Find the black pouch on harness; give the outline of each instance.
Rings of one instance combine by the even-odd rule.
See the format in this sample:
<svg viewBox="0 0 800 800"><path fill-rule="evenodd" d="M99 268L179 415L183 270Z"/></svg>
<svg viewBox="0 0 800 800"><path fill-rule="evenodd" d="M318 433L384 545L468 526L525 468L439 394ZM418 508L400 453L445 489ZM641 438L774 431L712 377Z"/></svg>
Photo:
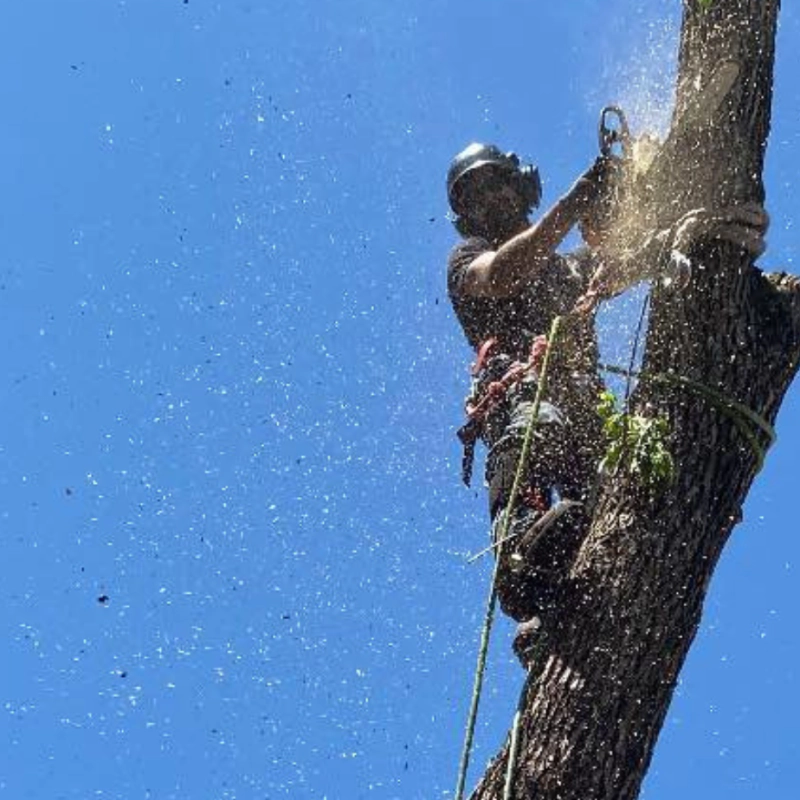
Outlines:
<svg viewBox="0 0 800 800"><path fill-rule="evenodd" d="M467 423L457 430L457 435L462 445L462 456L461 475L463 483L468 487L470 486L474 467L475 451L477 441L480 437L481 433L481 423L476 419L470 419Z"/></svg>

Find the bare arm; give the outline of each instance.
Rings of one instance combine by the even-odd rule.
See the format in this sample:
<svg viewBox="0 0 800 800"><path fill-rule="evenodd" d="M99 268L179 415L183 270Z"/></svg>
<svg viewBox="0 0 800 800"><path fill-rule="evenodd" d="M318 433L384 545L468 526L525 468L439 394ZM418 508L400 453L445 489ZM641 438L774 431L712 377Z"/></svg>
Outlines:
<svg viewBox="0 0 800 800"><path fill-rule="evenodd" d="M465 273L462 286L465 293L471 296L500 298L514 295L522 284L534 279L543 269L561 242L583 214L595 191L598 164L594 164L573 186L538 222L515 236L501 246L498 250L485 252L472 261Z"/></svg>

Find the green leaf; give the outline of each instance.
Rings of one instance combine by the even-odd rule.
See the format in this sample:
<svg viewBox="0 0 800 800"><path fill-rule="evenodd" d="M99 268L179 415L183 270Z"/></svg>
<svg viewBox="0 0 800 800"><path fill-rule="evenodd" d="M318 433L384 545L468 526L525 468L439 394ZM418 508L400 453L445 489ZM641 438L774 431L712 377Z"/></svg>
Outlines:
<svg viewBox="0 0 800 800"><path fill-rule="evenodd" d="M603 391L598 398L597 411L603 422L603 429L607 442L607 450L599 465L600 471L611 474L622 468L639 479L646 487L653 488L673 482L675 472L674 462L666 444L669 433L669 426L665 417L652 417L636 414L627 414L617 410L615 397L609 392Z"/></svg>

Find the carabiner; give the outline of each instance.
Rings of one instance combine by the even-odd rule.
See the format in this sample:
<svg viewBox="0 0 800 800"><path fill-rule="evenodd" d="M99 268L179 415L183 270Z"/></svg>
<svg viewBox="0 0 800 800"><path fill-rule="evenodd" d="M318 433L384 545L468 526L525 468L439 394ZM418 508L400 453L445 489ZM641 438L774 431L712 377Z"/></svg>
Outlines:
<svg viewBox="0 0 800 800"><path fill-rule="evenodd" d="M599 148L602 156L609 157L613 155L613 149L616 144L620 145L622 157L627 157L630 153L630 132L625 114L619 106L609 105L601 110L598 128L598 136ZM612 116L616 118L615 124L610 124L609 119Z"/></svg>

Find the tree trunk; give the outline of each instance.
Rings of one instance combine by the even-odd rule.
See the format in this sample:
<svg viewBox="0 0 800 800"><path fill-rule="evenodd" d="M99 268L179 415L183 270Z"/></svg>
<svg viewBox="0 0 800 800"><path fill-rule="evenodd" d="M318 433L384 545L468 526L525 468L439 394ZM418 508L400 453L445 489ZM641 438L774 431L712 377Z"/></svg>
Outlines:
<svg viewBox="0 0 800 800"><path fill-rule="evenodd" d="M668 417L677 479L659 494L639 489L635 477L617 478L603 487L587 534L571 574L571 592L555 627L548 633L530 678L522 717L512 796L517 800L627 800L637 797L682 664L697 630L710 577L759 466L758 453L723 402L700 393L696 387L643 379L634 396L634 409ZM696 0L685 0L676 103L671 132L655 169L656 216L674 220L690 209L763 201L762 167L769 126L778 0L714 0L705 12ZM782 274L763 275L742 250L729 243L708 240L696 243L689 255L695 267L689 287L681 292L654 291L643 374L683 376L747 407L772 423L800 360L800 281ZM476 800L502 799L507 756L505 747L488 769L472 797Z"/></svg>

